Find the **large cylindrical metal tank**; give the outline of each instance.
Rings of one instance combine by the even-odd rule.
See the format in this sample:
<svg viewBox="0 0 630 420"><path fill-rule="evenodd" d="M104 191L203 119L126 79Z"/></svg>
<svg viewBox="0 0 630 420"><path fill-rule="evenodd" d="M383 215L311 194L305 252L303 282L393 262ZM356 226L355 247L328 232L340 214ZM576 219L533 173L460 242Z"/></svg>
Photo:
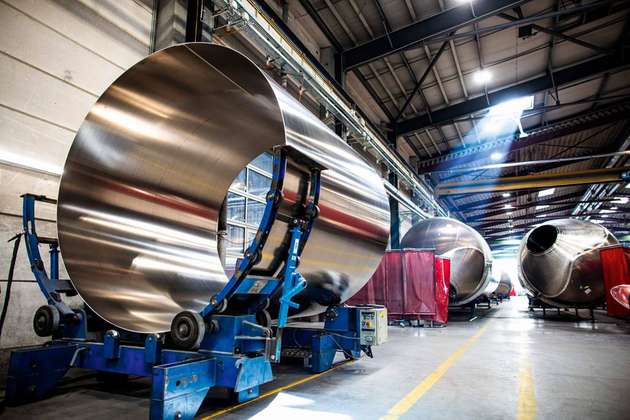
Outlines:
<svg viewBox="0 0 630 420"><path fill-rule="evenodd" d="M185 310L200 311L228 282L216 245L220 211L230 184L249 161L277 146L288 147L303 158L289 160L283 186L283 210L299 204L309 178L303 170L307 160L323 167L319 203L320 212L302 255L299 270L309 285L299 299L303 316L319 313L328 305L345 301L363 286L375 270L385 250L389 234L389 206L382 180L371 165L241 53L218 45L193 43L174 46L150 55L123 73L98 99L78 131L66 162L60 186L57 221L60 246L69 277L86 304L104 319L123 329L145 333L168 331L174 315ZM275 221L257 267L269 265L285 242L288 226L286 219Z"/></svg>
<svg viewBox="0 0 630 420"><path fill-rule="evenodd" d="M605 296L599 249L619 242L604 226L587 221L572 219L560 219L546 222L528 232L524 237L519 248L519 280L529 292L544 302L558 307L588 307L602 302Z"/></svg>
<svg viewBox="0 0 630 420"><path fill-rule="evenodd" d="M499 280L498 285L494 292L497 296L502 297L508 297L512 289L512 281L507 273L503 272L500 276Z"/></svg>
<svg viewBox="0 0 630 420"><path fill-rule="evenodd" d="M491 293L496 289L498 282L492 280L490 273L492 258L491 252L487 243L479 233L469 226L454 219L437 217L423 220L412 227L405 235L401 241L401 248L435 249L436 255L451 259L450 292L450 304L457 305L462 305L470 302L482 295Z"/></svg>

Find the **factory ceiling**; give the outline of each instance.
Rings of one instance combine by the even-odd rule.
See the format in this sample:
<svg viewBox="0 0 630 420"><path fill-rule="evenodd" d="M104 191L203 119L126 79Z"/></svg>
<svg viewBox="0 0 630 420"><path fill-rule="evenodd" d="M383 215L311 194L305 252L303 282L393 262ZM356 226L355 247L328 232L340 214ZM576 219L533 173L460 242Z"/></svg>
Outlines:
<svg viewBox="0 0 630 420"><path fill-rule="evenodd" d="M566 0L512 1L490 0L300 0L294 13L302 25L314 28L321 47L330 46L344 59L346 82L362 109L368 109L372 123L395 135L397 149L438 191L452 191L454 184L462 193L447 193L440 198L456 217L480 230L496 249L527 231L531 226L548 219L573 216L597 220L621 236L627 235L630 188L624 170L607 170L607 178L590 170L628 166L628 140L630 136L630 1L572 1ZM556 180L568 177L576 181L567 186ZM469 188L468 183L485 185L485 189ZM511 177L522 177L514 190Z"/></svg>

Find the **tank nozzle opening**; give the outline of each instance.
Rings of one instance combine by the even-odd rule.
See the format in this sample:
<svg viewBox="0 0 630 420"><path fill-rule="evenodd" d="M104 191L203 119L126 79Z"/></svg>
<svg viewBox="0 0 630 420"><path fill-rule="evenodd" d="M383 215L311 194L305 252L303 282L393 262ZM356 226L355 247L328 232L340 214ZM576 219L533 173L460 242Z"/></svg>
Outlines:
<svg viewBox="0 0 630 420"><path fill-rule="evenodd" d="M558 230L555 226L549 225L541 225L533 230L529 236L526 243L527 249L531 252L536 254L538 253L542 253L550 249L556 241L558 234Z"/></svg>

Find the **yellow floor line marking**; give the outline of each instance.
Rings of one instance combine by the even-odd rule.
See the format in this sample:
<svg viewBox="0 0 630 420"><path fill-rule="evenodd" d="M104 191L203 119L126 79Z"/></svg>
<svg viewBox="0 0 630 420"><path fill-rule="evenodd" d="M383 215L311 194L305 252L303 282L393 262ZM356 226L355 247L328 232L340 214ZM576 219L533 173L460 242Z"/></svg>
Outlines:
<svg viewBox="0 0 630 420"><path fill-rule="evenodd" d="M519 387L517 413L517 420L534 420L536 417L536 404L532 371L531 364L526 353L522 358L519 374Z"/></svg>
<svg viewBox="0 0 630 420"><path fill-rule="evenodd" d="M478 332L471 337L458 349L453 353L429 375L402 399L391 408L385 416L381 417L381 420L395 420L407 412L417 401L421 399L424 394L441 378L474 343L485 331L488 327L490 323L486 323Z"/></svg>
<svg viewBox="0 0 630 420"><path fill-rule="evenodd" d="M208 420L228 413L253 403L269 397L302 384L309 382L349 364L353 363L355 360L351 360L339 363L327 371L312 375L289 384L269 391L252 400L211 413L207 416L198 418L198 420Z"/></svg>

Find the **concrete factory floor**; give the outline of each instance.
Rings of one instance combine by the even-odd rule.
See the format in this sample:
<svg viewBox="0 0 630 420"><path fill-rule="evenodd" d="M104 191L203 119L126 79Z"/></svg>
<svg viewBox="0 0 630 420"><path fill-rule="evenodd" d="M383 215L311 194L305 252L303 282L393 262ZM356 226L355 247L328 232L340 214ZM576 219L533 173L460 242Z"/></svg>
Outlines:
<svg viewBox="0 0 630 420"><path fill-rule="evenodd" d="M389 327L389 343L374 349L375 357L345 364L330 372L312 377L296 366L283 366L276 370L277 379L263 388L269 396L235 408L213 399L204 404L199 418L314 419L396 419L480 419L628 419L630 411L630 324L598 315L598 323L576 319L573 314L548 312L547 318L542 320L542 312L528 313L525 298L519 297L488 310L481 310L478 318L469 322L465 315L452 316L448 328L434 329ZM91 378L67 385L51 398L31 405L6 409L3 418L128 419L148 418L148 391L145 381L131 381L126 387L106 391Z"/></svg>

